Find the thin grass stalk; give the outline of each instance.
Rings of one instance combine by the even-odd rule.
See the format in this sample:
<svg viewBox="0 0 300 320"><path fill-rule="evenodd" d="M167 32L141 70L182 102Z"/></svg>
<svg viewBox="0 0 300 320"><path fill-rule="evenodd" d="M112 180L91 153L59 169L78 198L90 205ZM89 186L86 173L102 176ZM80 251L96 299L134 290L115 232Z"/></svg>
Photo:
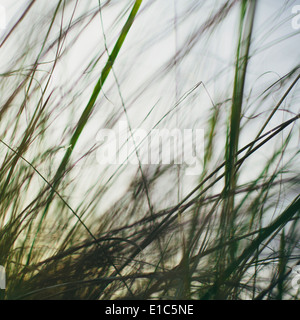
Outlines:
<svg viewBox="0 0 300 320"><path fill-rule="evenodd" d="M136 0L131 12L127 20L115 45L113 50L108 59L108 60L101 73L101 75L94 89L89 101L80 118L77 125L74 133L71 138L69 145L63 158L57 170L52 183L53 188L51 189L45 209L42 215L36 235L37 235L40 229L42 223L49 209L51 202L59 184L62 178L72 153L77 142L91 114L95 104L97 98L107 78L118 55L129 31L132 25L142 3L142 0ZM29 264L30 259L32 250L34 246L35 240L34 240L28 257L27 264Z"/></svg>
<svg viewBox="0 0 300 320"><path fill-rule="evenodd" d="M225 184L224 193L224 208L221 217L221 232L220 239L222 241L228 237L233 237L234 233L235 214L234 211L234 193L237 182L237 174L235 174L234 166L237 160L236 155L238 150L240 131L240 125L244 95L244 90L247 71L252 34L256 9L256 0L247 1L243 0L241 4L240 21L240 32L237 51L232 103L230 125L230 129L226 146ZM232 248L228 258L220 254L220 271L223 269L221 261L225 261L234 257L235 248Z"/></svg>

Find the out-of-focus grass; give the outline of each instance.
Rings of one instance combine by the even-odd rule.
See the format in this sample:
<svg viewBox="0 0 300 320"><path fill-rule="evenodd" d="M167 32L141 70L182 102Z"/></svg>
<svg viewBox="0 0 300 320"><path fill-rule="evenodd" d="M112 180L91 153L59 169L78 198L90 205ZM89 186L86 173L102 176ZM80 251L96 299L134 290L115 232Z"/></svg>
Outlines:
<svg viewBox="0 0 300 320"><path fill-rule="evenodd" d="M0 175L0 265L6 266L7 288L0 294L5 299L297 299L300 295L291 285L291 269L300 262L299 243L299 116L297 88L300 76L299 65L290 66L288 71L255 89L255 84L268 75L260 71L256 54L262 45L258 40L260 30L256 29L256 18L262 8L258 1L220 1L213 7L205 1L192 1L184 5L175 1L174 20L165 19L164 29L147 19L154 12L166 12L164 5L149 1L110 1L85 4L72 0L47 3L41 16L41 3L32 0L23 8L18 20L8 27L1 40L1 49L5 63L1 66L0 103L1 170ZM185 178L185 165L142 165L138 141L132 141L139 164L134 172L132 165L100 166L96 160L96 153L103 147L96 140L97 129L117 128L118 122L125 118L133 139L132 126L139 123L153 129L173 126L175 117L177 127L205 128L203 172L193 180ZM230 54L224 52L224 68L215 67L210 50L222 37L234 19L234 30L228 38ZM192 30L186 27L196 16L198 24ZM160 58L147 65L148 51L155 57ZM168 47L175 32L175 52ZM263 36L277 37L272 28ZM197 74L198 81L189 87L190 79ZM85 41L89 51L77 50ZM279 8L276 17L283 15L283 8ZM200 61L199 51L206 62ZM271 17L267 22L277 24ZM289 39L288 33L281 41ZM268 53L271 60L272 46Z"/></svg>

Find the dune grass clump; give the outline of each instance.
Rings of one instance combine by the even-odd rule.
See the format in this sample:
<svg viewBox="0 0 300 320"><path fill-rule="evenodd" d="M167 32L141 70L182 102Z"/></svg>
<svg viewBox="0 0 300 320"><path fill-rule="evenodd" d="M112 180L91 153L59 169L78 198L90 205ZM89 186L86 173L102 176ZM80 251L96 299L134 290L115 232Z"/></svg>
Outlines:
<svg viewBox="0 0 300 320"><path fill-rule="evenodd" d="M75 0L10 2L6 10L14 13L0 39L1 60L0 74L0 264L6 268L7 286L0 293L2 299L252 299L299 299L299 286L295 285L295 268L300 264L299 125L299 34L291 25L293 0L269 9L263 0L181 1L82 1ZM197 154L202 170L196 175L188 175L189 164L176 161L144 164L142 143L134 134L136 128L142 128L151 134L155 129L204 129L204 138L201 156ZM114 152L122 153L129 144L133 162L101 164L104 142L99 137L99 130L108 129L116 132L121 120L127 124L127 139ZM163 153L158 143L155 152ZM162 141L162 148L170 142Z"/></svg>

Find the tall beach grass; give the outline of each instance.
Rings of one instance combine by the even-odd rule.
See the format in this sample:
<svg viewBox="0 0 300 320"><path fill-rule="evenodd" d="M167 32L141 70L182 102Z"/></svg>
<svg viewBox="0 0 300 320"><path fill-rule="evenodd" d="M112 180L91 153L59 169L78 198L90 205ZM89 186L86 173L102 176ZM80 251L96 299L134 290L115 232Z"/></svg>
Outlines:
<svg viewBox="0 0 300 320"><path fill-rule="evenodd" d="M295 286L295 267L300 264L299 131L300 33L292 27L292 8L298 1L270 2L266 0L181 1L123 0L90 1L68 0L44 1L8 1L5 5L8 23L0 38L0 264L5 267L7 282L6 290L0 290L0 299L217 299L236 300L299 299L299 286ZM198 157L203 170L198 175L188 176L186 163L145 164L143 150L134 135L135 128L142 128L150 134L156 129L204 129L203 157ZM104 146L98 134L102 128L117 131L120 122L126 123L128 140L135 162L104 165L99 162Z"/></svg>

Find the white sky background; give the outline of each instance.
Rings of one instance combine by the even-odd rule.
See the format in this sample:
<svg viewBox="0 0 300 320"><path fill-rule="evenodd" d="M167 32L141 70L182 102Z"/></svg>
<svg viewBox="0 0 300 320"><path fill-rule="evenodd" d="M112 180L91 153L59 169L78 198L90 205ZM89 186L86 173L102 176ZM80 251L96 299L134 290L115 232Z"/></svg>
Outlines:
<svg viewBox="0 0 300 320"><path fill-rule="evenodd" d="M143 127L149 129L169 110L173 107L176 100L202 80L215 104L231 97L231 84L233 80L233 69L237 38L239 8L238 5L212 35L208 34L202 36L184 61L178 67L176 76L174 70L164 76L160 68L173 56L177 48L182 48L186 42L187 37L200 27L215 7L219 7L221 1L207 1L194 9L188 18L178 24L176 34L174 27L174 0L145 0L142 9L149 5L136 20L126 39L114 68L120 84L120 89L129 115L130 123L133 128L139 126L152 107L156 105ZM246 92L253 91L249 101L254 105L246 110L246 115L254 110L255 98L272 83L291 70L300 60L300 40L299 31L292 30L291 21L292 17L291 8L300 1L289 1L259 0L255 22L254 41L251 48L255 53L254 58L250 60ZM53 98L59 106L52 114L52 135L48 145L67 146L69 134L64 129L75 125L87 103L107 58L105 54L90 74L91 69L82 77L83 70L87 68L91 58L96 57L104 50L104 44L99 14L67 53L60 60L53 75L48 93L54 88L58 88ZM96 143L96 136L99 129L107 126L111 114L123 114L121 100L112 74L111 73L98 98L93 115L79 140L73 155L73 161L77 160ZM207 93L201 85L184 103L176 116L169 119L160 126L188 128L195 126L205 130L206 112L212 105ZM10 42L0 53L0 73L5 72L10 58L17 54L16 47L21 44L27 47L27 38L35 44L40 42L33 31L42 26L49 8L56 2L40 0L30 15L21 26L29 26L18 31L19 37ZM78 167L80 174L76 180L81 186L77 194L73 194L71 201L82 201L82 195L94 181L105 182L111 172L98 165L94 156L88 162L80 161ZM112 5L103 9L103 20L108 47L110 52L129 12L118 23L114 23L125 7L131 8L131 0L112 1ZM19 16L27 1L0 0L0 4L6 8L8 28L2 31L3 35ZM127 188L126 179L136 172L136 168L130 167L118 184L117 190L106 199L106 204L120 196ZM98 1L80 1L75 13L75 19L88 10L96 10ZM249 142L256 134L265 117L255 123L256 127L241 137L241 146ZM176 12L180 18L184 11L197 1L175 0ZM283 91L279 88L278 95L274 94L259 110L268 111L277 103ZM291 114L282 112L282 118L277 116L271 124L270 128L289 118ZM291 99L284 105L292 112L299 113L299 105L294 106ZM74 29L67 37L65 47L69 46L78 29ZM67 93L74 85L79 80L75 96L68 97ZM55 40L61 20L57 19L54 31L50 36ZM53 60L55 48L45 58L45 62ZM253 171L261 160L257 155L252 163ZM191 179L187 179L186 191L191 189ZM65 22L70 16L70 8L66 9ZM220 137L220 152L225 141ZM34 47L29 45L36 55L38 51ZM41 40L46 31L41 30ZM250 177L240 177L246 181ZM167 189L170 181L165 181ZM42 71L36 77L42 77ZM47 63L44 70L49 70ZM57 166L60 158L56 158ZM298 84L295 91L300 89ZM284 10L279 9L284 6Z"/></svg>

